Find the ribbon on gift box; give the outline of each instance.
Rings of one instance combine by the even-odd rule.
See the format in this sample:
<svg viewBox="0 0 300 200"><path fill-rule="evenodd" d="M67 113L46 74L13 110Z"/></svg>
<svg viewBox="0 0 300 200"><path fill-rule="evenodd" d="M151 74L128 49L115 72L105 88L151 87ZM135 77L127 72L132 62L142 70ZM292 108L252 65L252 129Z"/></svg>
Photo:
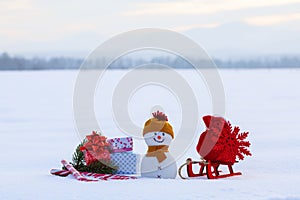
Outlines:
<svg viewBox="0 0 300 200"><path fill-rule="evenodd" d="M87 142L79 149L84 153L86 164L88 165L98 160L110 160L110 153L109 151L110 145L111 144L106 141L107 139L106 137L99 134L95 131L93 131L91 135L86 136Z"/></svg>

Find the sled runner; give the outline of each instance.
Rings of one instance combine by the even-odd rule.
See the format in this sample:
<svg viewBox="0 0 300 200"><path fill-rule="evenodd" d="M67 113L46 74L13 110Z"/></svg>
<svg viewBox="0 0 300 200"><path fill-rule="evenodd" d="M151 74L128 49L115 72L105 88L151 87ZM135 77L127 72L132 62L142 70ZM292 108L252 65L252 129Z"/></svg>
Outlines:
<svg viewBox="0 0 300 200"><path fill-rule="evenodd" d="M250 146L250 142L244 140L248 137L248 132L239 133L240 129L237 127L232 128L230 122L221 117L205 116L203 119L206 126L206 131L201 134L196 148L197 151L201 157L201 161L194 161L189 157L184 164L180 167L178 171L179 175L182 179L189 179L182 175L182 170L186 165L187 171L187 177L194 177L207 176L208 179L214 179L230 177L240 175L243 173L239 172L233 172L233 165L238 162L236 159L242 160L244 159L244 155L251 156L250 151L246 148ZM218 168L221 166L227 166L229 173L224 173ZM196 164L200 168L199 172L194 173L193 168Z"/></svg>

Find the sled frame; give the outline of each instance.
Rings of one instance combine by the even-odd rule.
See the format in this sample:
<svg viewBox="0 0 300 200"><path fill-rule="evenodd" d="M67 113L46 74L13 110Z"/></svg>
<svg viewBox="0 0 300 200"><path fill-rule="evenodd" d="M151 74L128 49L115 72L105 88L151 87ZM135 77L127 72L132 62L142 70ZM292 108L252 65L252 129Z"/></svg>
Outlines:
<svg viewBox="0 0 300 200"><path fill-rule="evenodd" d="M242 174L241 172L234 172L233 169L233 164L231 163L226 163L207 161L204 160L200 161L192 161L191 157L190 159L189 157L184 164L179 168L179 176L183 179L189 179L187 178L182 176L181 172L184 166L187 166L187 173L188 177L194 177L207 176L208 179L214 179L225 178L239 175L243 175ZM229 173L227 174L220 174L221 171L218 169L220 165L225 165L228 167L229 171ZM193 165L197 164L201 167L200 168L199 173L194 173L193 170Z"/></svg>

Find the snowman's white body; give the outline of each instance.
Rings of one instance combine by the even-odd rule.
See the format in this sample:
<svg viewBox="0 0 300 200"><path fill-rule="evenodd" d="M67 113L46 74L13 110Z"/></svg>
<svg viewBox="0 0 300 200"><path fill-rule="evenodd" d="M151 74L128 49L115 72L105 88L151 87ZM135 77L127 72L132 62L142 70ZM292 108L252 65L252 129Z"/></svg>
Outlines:
<svg viewBox="0 0 300 200"><path fill-rule="evenodd" d="M161 162L160 163L156 157L152 157L144 156L142 160L141 167L141 174L143 177L158 178L168 178L173 179L176 177L177 173L177 168L176 163L170 152L165 152L166 159ZM165 145L169 146L169 145L172 140L172 136L166 133L162 132L149 132L144 135L145 142L146 142L148 146L156 146Z"/></svg>

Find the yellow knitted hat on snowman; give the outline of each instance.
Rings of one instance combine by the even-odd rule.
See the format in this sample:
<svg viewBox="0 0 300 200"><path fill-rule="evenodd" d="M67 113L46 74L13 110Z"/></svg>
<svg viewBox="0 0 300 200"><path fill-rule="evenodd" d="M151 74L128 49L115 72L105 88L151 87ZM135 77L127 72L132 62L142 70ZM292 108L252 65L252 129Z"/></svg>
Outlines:
<svg viewBox="0 0 300 200"><path fill-rule="evenodd" d="M145 122L143 131L143 135L150 132L163 132L168 134L172 136L172 138L174 138L174 134L173 129L171 125L168 121L168 119L166 115L163 113L158 111L154 113L152 113L153 117Z"/></svg>

